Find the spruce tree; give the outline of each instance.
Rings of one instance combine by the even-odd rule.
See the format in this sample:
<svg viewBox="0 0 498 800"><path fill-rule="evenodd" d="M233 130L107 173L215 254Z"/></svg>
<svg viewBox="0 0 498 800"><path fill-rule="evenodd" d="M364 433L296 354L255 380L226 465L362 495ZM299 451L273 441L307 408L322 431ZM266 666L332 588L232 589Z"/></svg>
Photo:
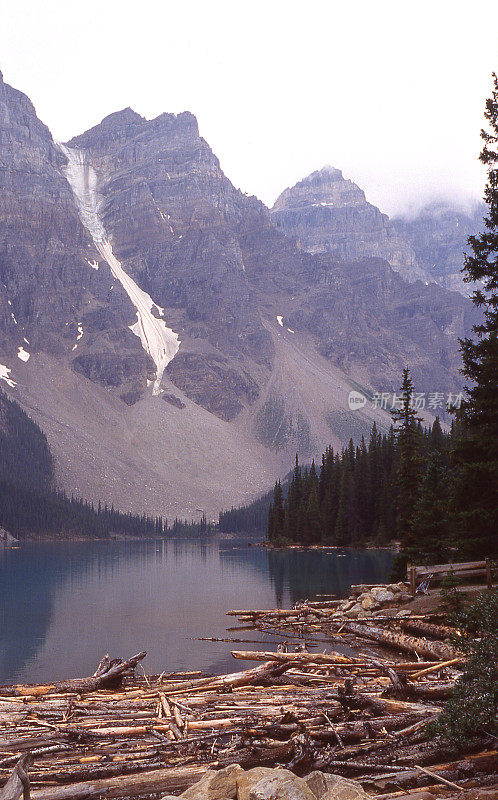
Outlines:
<svg viewBox="0 0 498 800"><path fill-rule="evenodd" d="M354 494L353 481L351 473L350 460L348 451L344 451L342 457L342 470L337 513L334 532L335 544L343 546L352 546L354 537Z"/></svg>
<svg viewBox="0 0 498 800"><path fill-rule="evenodd" d="M401 407L392 411L397 424L395 432L398 453L397 480L398 497L396 518L397 534L401 541L403 551L409 550L412 546L411 520L419 492L420 474L420 455L419 444L420 438L418 427L419 419L413 407L412 400L414 388L410 375L409 368L404 368L401 390Z"/></svg>
<svg viewBox="0 0 498 800"><path fill-rule="evenodd" d="M484 198L488 206L488 213L484 220L484 229L479 235L468 238L472 253L465 257L464 280L477 282L473 297L474 304L483 311L483 322L474 327L475 339L467 338L460 341L464 365L463 372L470 381L462 407L457 413L457 442L453 454L457 470L454 486L453 506L455 530L462 556L498 556L498 288L498 78L493 74L494 86L491 97L486 101L485 117L489 128L481 132L484 146L479 159L486 165L488 174Z"/></svg>
<svg viewBox="0 0 498 800"><path fill-rule="evenodd" d="M448 473L441 454L433 450L429 457L426 472L422 480L420 496L415 506L414 511L410 524L411 530L410 545L405 548L405 553L409 560L428 563L435 563L447 560L449 554L448 547L448 504L449 486Z"/></svg>

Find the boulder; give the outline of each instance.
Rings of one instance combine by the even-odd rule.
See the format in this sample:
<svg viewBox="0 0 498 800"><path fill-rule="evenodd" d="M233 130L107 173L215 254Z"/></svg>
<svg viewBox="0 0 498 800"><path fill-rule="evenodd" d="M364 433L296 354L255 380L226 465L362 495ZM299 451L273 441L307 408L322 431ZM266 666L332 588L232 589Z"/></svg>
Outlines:
<svg viewBox="0 0 498 800"><path fill-rule="evenodd" d="M252 787L249 793L249 800L316 800L316 797L304 780L285 770L275 770L274 774L263 778Z"/></svg>
<svg viewBox="0 0 498 800"><path fill-rule="evenodd" d="M370 796L363 789L360 783L344 778L340 778L323 796L320 800L369 800Z"/></svg>
<svg viewBox="0 0 498 800"><path fill-rule="evenodd" d="M202 779L183 792L180 796L189 800L234 800L237 795L237 778L243 771L241 767L237 764L233 764L217 771L208 770Z"/></svg>
<svg viewBox="0 0 498 800"><path fill-rule="evenodd" d="M370 595L366 595L361 602L362 609L365 611L370 611L377 607L378 603L377 599Z"/></svg>
<svg viewBox="0 0 498 800"><path fill-rule="evenodd" d="M397 594L397 593L406 592L409 588L409 586L403 582L399 582L397 583L389 584L386 588L391 591Z"/></svg>
<svg viewBox="0 0 498 800"><path fill-rule="evenodd" d="M314 771L304 778L304 780L315 796L317 800L321 800L328 790L333 788L338 781L341 780L341 777L330 773L325 773L318 771Z"/></svg>
<svg viewBox="0 0 498 800"><path fill-rule="evenodd" d="M250 791L258 782L264 778L271 777L282 777L286 774L289 778L294 777L293 773L285 769L260 766L237 774L236 782L237 800L249 800Z"/></svg>
<svg viewBox="0 0 498 800"><path fill-rule="evenodd" d="M372 590L372 595L378 603L382 604L386 603L391 602L395 599L395 594L389 590L382 588L377 589L379 590Z"/></svg>

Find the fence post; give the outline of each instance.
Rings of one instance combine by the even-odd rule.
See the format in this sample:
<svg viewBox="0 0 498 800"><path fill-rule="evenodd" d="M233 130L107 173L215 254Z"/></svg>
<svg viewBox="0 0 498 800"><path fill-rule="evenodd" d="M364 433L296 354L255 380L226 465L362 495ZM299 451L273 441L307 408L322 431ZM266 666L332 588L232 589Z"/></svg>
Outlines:
<svg viewBox="0 0 498 800"><path fill-rule="evenodd" d="M492 588L492 575L491 570L490 559L486 557L485 561L486 565L486 576L488 590Z"/></svg>
<svg viewBox="0 0 498 800"><path fill-rule="evenodd" d="M412 596L415 596L416 590L415 569L415 567L410 565L409 568L409 572L410 588Z"/></svg>

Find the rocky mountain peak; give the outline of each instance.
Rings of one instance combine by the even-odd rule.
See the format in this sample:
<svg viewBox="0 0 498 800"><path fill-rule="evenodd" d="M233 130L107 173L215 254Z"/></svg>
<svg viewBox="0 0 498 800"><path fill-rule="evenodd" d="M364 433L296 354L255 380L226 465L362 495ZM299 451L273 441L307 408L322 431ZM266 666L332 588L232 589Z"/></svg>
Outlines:
<svg viewBox="0 0 498 800"><path fill-rule="evenodd" d="M272 212L277 213L291 209L322 208L329 207L333 208L349 206L358 206L366 203L364 192L353 182L344 178L341 170L328 165L312 173L291 187L284 190L275 203Z"/></svg>
<svg viewBox="0 0 498 800"><path fill-rule="evenodd" d="M145 121L145 119L128 106L127 108L114 112L104 118L100 123L88 130L84 134L74 137L68 142L69 146L74 146L86 149L105 147L116 141L119 141L132 135Z"/></svg>
<svg viewBox="0 0 498 800"><path fill-rule="evenodd" d="M341 170L330 166L314 172L283 192L278 198L271 211L272 220L284 234L297 239L301 249L313 253L330 253L340 261L357 261L372 257L384 259L408 281L422 280L428 284L432 279L417 265L413 248L409 242L398 234L389 217L367 201L363 190L351 180L344 178Z"/></svg>

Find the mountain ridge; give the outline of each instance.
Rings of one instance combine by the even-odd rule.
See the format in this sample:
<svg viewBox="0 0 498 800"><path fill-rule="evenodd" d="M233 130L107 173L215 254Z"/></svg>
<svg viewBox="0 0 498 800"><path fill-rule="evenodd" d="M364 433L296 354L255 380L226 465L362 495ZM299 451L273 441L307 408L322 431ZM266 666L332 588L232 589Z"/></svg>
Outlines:
<svg viewBox="0 0 498 800"><path fill-rule="evenodd" d="M349 392L395 391L403 367L409 360L419 390L457 391L460 387L458 337L468 331L476 316L468 299L434 285L408 284L382 259L366 256L345 262L329 252L308 252L277 227L269 208L232 186L190 112L147 120L129 108L114 113L67 144L81 151L101 201L98 212L109 243L125 274L147 295L182 344L162 374L157 397L151 397L158 368L134 332L137 309L84 225L65 173L68 166L47 128L39 122L33 107L0 84L0 184L5 190L0 199L0 361L14 379L8 389L44 429L55 456L57 485L95 501L102 500L122 509L181 517L210 516L233 503L246 502L266 489L276 473L286 473L296 453L310 459L331 442L337 447L368 432L374 419L384 429L391 422L388 412L367 402L362 412L348 409ZM22 341L29 352L26 362L17 357ZM16 178L16 162L23 166L24 185Z"/></svg>

